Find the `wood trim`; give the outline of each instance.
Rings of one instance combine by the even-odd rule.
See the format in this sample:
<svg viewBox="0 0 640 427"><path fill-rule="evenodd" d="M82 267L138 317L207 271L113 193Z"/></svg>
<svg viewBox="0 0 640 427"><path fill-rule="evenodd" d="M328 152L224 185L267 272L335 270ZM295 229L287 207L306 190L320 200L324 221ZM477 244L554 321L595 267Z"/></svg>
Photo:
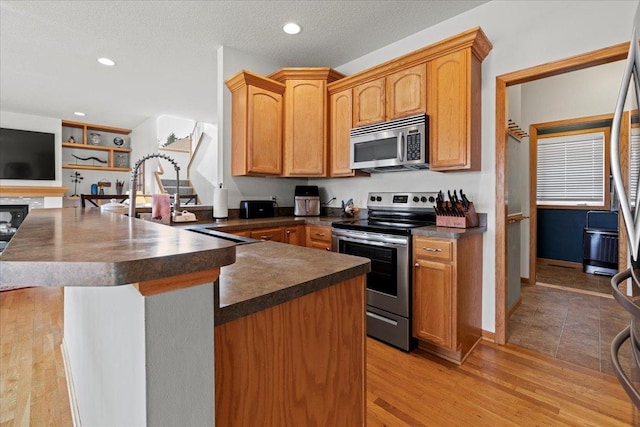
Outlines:
<svg viewBox="0 0 640 427"><path fill-rule="evenodd" d="M507 314L507 318L510 318L517 309L522 303L522 296L520 296L516 302L509 308Z"/></svg>
<svg viewBox="0 0 640 427"><path fill-rule="evenodd" d="M237 74L225 81L225 83L230 91L233 92L242 87L249 85L254 86L282 95L285 90L285 85L279 82L242 69Z"/></svg>
<svg viewBox="0 0 640 427"><path fill-rule="evenodd" d="M99 130L105 132L123 134L127 135L131 133L131 129L122 128L93 124L71 121L66 120L62 120L61 125L65 127L71 127L83 129L95 130Z"/></svg>
<svg viewBox="0 0 640 427"><path fill-rule="evenodd" d="M544 258L536 258L536 262L541 264L558 266L562 267L575 269L582 270L583 264L579 262L574 262L563 260L550 259Z"/></svg>
<svg viewBox="0 0 640 427"><path fill-rule="evenodd" d="M220 272L220 268L216 268L208 270L193 273L146 281L133 284L143 296L149 296L189 287L215 281L219 276Z"/></svg>
<svg viewBox="0 0 640 427"><path fill-rule="evenodd" d="M346 77L341 73L328 67L311 67L309 68L283 68L268 76L271 79L283 83L290 79L299 80L325 80L329 83Z"/></svg>
<svg viewBox="0 0 640 427"><path fill-rule="evenodd" d="M0 186L0 197L63 197L68 190L68 187L57 187L35 186Z"/></svg>
<svg viewBox="0 0 640 427"><path fill-rule="evenodd" d="M530 279L527 277L521 277L520 279L520 283L524 285L528 285L530 283Z"/></svg>
<svg viewBox="0 0 640 427"><path fill-rule="evenodd" d="M542 282L538 282L534 285L549 288L557 289L570 292L600 297L612 299L614 298L612 294L608 293L603 293L589 290L573 288L561 285L551 284L546 283Z"/></svg>
<svg viewBox="0 0 640 427"><path fill-rule="evenodd" d="M472 53L481 63L493 47L492 45L480 27L476 27L407 54L393 59L363 71L341 79L328 85L329 95L347 89L352 88L363 83L381 78L392 73L424 63L437 57L443 56L453 52L467 48L471 48Z"/></svg>
<svg viewBox="0 0 640 427"><path fill-rule="evenodd" d="M507 223L509 224L529 219L529 216L526 216L521 213L519 213L515 214L507 215Z"/></svg>
<svg viewBox="0 0 640 427"><path fill-rule="evenodd" d="M488 331L487 331L483 329L482 332L482 340L487 341L493 343L495 343L495 333Z"/></svg>
<svg viewBox="0 0 640 427"><path fill-rule="evenodd" d="M506 87L565 73L625 59L628 52L629 42L625 42L616 45L552 62L501 75L496 77L496 244L496 254L495 337L495 343L504 344L506 340L506 225L505 198L507 161L506 157L507 121L506 115L507 97ZM530 272L530 280L535 282L535 262L530 262L534 267ZM531 214L530 228L536 224L535 210Z"/></svg>
<svg viewBox="0 0 640 427"><path fill-rule="evenodd" d="M620 138L619 157L624 187L628 189L630 180L629 171L629 156L631 133L631 115L628 111L624 111L620 128ZM618 257L618 270L622 271L626 269L628 263L627 232L619 232L618 248L619 252ZM619 230L626 230L623 214L618 214L618 226Z"/></svg>

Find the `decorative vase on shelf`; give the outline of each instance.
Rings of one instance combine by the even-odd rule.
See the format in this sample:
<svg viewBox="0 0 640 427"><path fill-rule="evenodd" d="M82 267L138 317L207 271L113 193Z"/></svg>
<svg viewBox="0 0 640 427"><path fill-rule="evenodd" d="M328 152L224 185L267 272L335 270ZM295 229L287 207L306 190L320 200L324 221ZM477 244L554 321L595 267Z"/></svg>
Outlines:
<svg viewBox="0 0 640 427"><path fill-rule="evenodd" d="M91 144L95 145L99 145L101 141L100 140L100 134L98 133L91 133L90 136L90 140Z"/></svg>

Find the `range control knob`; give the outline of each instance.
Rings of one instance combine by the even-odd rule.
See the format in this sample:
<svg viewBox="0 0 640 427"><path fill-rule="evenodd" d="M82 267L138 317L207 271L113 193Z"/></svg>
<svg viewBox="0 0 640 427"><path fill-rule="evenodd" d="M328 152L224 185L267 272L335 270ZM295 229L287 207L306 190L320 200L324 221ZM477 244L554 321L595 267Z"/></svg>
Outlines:
<svg viewBox="0 0 640 427"><path fill-rule="evenodd" d="M413 202L416 202L416 204L419 200L418 196L414 196L413 198Z"/></svg>
<svg viewBox="0 0 640 427"><path fill-rule="evenodd" d="M375 196L370 196L370 201L374 202L375 200Z"/></svg>
<svg viewBox="0 0 640 427"><path fill-rule="evenodd" d="M427 198L426 196L422 196L420 200L421 200L421 202L425 203L427 202Z"/></svg>
<svg viewBox="0 0 640 427"><path fill-rule="evenodd" d="M429 200L430 203L434 203L435 202L435 198L432 196L430 196L428 200Z"/></svg>
<svg viewBox="0 0 640 427"><path fill-rule="evenodd" d="M381 200L382 202L382 197L381 196L377 196L376 199L376 201L380 202Z"/></svg>

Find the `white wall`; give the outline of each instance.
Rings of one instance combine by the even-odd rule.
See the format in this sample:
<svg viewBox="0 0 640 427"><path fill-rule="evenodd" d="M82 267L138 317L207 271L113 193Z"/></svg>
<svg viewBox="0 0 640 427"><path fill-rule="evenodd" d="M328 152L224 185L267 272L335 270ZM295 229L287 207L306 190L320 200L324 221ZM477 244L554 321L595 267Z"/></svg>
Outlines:
<svg viewBox="0 0 640 427"><path fill-rule="evenodd" d="M358 206L363 206L367 191L428 190L462 188L476 204L478 211L488 213L488 231L484 234L483 263L483 330L495 331L495 82L496 76L557 60L620 43L629 39L637 1L595 1L589 2L567 1L544 2L538 1L493 1L336 68L342 73L351 74L480 25L494 46L482 65L482 171L467 173L462 172L442 173L427 171L405 172L375 175L370 178L333 179L317 180L317 184L325 188L328 197L336 197L338 201L353 198Z"/></svg>

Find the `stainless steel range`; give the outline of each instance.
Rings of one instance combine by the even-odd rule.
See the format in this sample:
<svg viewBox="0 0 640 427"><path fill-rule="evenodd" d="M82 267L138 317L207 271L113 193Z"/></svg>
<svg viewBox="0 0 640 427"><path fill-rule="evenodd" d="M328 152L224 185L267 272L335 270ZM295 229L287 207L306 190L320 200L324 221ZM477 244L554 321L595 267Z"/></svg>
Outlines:
<svg viewBox="0 0 640 427"><path fill-rule="evenodd" d="M369 193L367 205L368 212L367 219L341 221L332 223L332 251L369 258L371 262L371 271L367 276L367 334L409 352L415 345L411 332L412 274L412 243L411 234L413 228L436 224L435 208L436 192L376 192Z"/></svg>

